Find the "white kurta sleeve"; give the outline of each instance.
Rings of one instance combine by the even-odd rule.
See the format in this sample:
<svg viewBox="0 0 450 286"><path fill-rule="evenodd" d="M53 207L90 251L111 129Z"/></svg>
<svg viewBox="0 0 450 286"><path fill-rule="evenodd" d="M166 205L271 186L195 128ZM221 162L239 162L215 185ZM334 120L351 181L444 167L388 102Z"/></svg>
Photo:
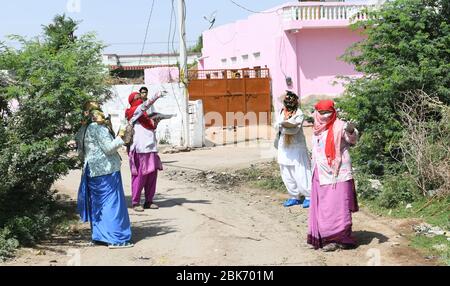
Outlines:
<svg viewBox="0 0 450 286"><path fill-rule="evenodd" d="M151 97L149 98L136 109L134 114L130 121L133 125L142 115L142 114L148 110L156 101L156 100L160 98L160 92L156 93Z"/></svg>

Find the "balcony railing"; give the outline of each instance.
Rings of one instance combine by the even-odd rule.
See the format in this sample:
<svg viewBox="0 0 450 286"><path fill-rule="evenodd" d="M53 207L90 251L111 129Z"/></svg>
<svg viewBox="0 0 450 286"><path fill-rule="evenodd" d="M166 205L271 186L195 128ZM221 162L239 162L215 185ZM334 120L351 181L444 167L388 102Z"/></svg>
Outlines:
<svg viewBox="0 0 450 286"><path fill-rule="evenodd" d="M374 7L376 6L372 4L361 4L330 2L326 3L326 2L319 3L315 2L304 2L282 8L282 18L285 23L289 23L293 21L298 21L313 26L317 25L318 26L329 24L349 24L354 21L369 19L368 16L364 9Z"/></svg>
<svg viewBox="0 0 450 286"><path fill-rule="evenodd" d="M254 78L268 78L270 77L269 73L269 69L265 68L256 68L254 69L231 69L209 70L188 70L188 76L189 80L194 80L215 79L231 79Z"/></svg>

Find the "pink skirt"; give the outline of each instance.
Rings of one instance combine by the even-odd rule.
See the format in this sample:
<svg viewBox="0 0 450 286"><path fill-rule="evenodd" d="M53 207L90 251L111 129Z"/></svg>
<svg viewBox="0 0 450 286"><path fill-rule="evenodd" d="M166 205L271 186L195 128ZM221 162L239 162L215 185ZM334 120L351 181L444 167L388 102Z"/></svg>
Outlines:
<svg viewBox="0 0 450 286"><path fill-rule="evenodd" d="M356 194L354 180L337 183L334 188L333 185L326 185L320 186L317 168L316 168L313 175L312 184L312 188L308 224L308 232L307 243L313 245L316 250L331 242L352 246L356 245L356 241L352 236L352 213L359 211Z"/></svg>

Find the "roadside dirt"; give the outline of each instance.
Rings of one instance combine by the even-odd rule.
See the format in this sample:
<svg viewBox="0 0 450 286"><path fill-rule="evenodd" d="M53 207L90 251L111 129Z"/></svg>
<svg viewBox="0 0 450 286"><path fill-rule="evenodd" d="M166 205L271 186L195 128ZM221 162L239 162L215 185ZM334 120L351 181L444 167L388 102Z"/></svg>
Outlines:
<svg viewBox="0 0 450 286"><path fill-rule="evenodd" d="M19 250L17 258L0 265L186 265L435 265L436 261L427 259L407 245L408 221L382 218L370 214L362 210L354 215L354 233L360 245L357 249L326 253L309 249L306 244L307 210L298 207L284 208L281 203L288 197L285 193L255 189L241 184L230 173L268 160L266 150L261 151L261 145L255 143L173 154L161 154L165 170L160 173L156 198L159 209L137 213L129 208L135 248L111 250L103 246L89 246L90 231L88 224L73 224L68 235L54 238L32 249L26 248ZM81 172L73 171L54 186L74 206ZM130 176L128 163L123 153L122 175L128 201L130 197Z"/></svg>

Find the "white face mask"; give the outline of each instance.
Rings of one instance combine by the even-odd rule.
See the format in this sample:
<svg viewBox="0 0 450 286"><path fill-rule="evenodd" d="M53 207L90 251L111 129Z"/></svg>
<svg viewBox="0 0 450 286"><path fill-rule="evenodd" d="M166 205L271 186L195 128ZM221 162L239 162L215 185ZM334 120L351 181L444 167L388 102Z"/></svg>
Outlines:
<svg viewBox="0 0 450 286"><path fill-rule="evenodd" d="M322 114L322 115L325 119L329 119L332 115L332 113L324 113L326 114Z"/></svg>

